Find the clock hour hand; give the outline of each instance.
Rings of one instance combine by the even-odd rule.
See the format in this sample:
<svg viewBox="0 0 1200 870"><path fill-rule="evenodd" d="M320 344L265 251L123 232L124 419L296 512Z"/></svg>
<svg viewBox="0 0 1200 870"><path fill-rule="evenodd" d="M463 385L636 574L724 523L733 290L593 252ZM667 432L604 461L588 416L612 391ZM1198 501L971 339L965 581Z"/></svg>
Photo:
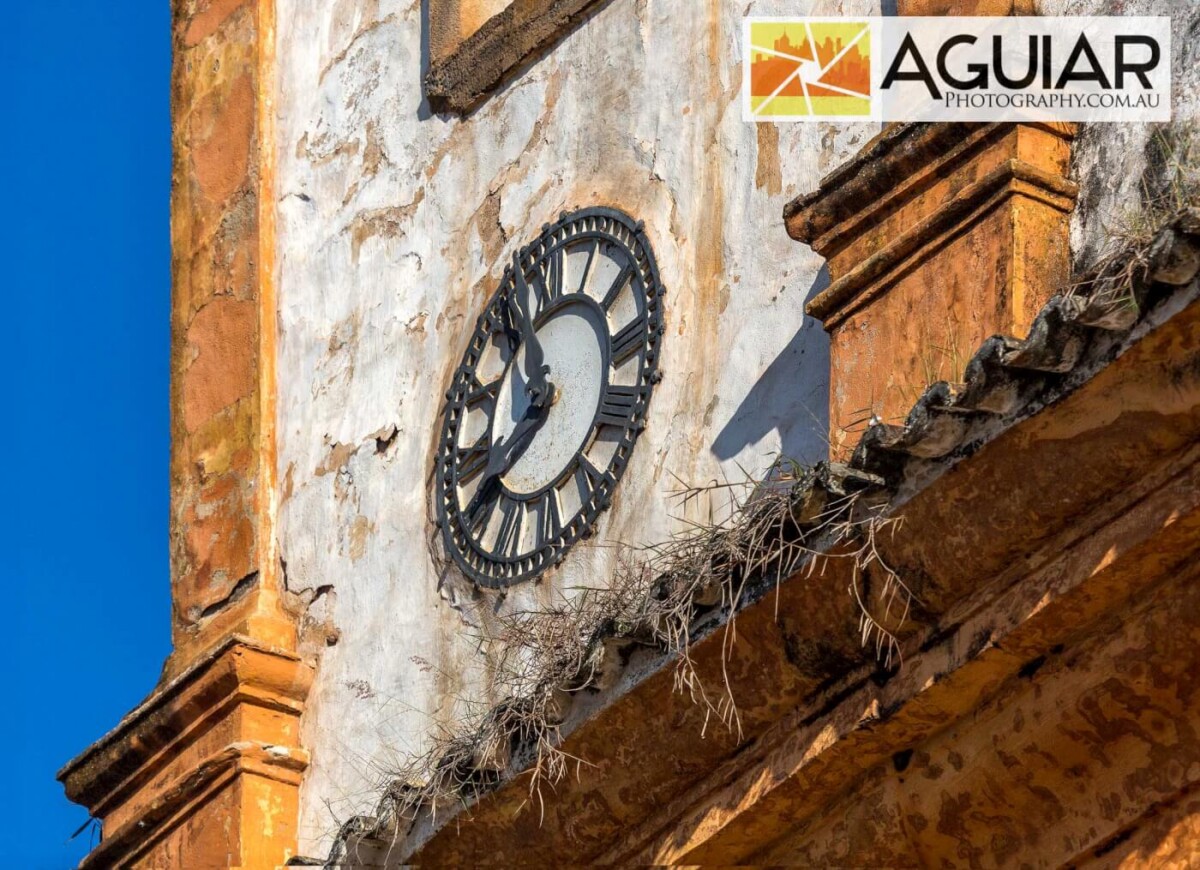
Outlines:
<svg viewBox="0 0 1200 870"><path fill-rule="evenodd" d="M507 438L493 445L489 453L488 462L477 490L464 512L469 517L473 517L482 506L490 502L499 489L500 479L516 462L528 447L532 440L547 418L548 404L540 407L531 404L524 415ZM552 383L549 387L552 395L553 387Z"/></svg>
<svg viewBox="0 0 1200 870"><path fill-rule="evenodd" d="M528 380L525 389L532 405L538 408L549 405L553 398L553 385L547 378L550 368L545 362L544 351L533 327L532 320L529 310L529 288L520 264L519 252L514 252L513 262L514 288L508 300L514 316L524 350L525 367Z"/></svg>

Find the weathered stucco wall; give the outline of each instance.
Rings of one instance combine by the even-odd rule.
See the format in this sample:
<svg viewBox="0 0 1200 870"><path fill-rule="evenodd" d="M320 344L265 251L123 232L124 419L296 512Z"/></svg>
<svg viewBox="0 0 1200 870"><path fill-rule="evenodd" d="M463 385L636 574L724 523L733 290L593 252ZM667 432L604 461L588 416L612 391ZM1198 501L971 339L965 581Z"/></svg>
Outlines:
<svg viewBox="0 0 1200 870"><path fill-rule="evenodd" d="M1039 0L1038 7L1042 15L1142 15L1169 16L1172 20L1172 78L1173 124L1117 123L1082 125L1073 150L1073 176L1080 184L1080 192L1072 223L1071 244L1077 265L1085 271L1103 251L1114 229L1120 230L1142 206L1147 194L1153 199L1164 195L1163 183L1173 175L1167 161L1173 139L1172 127L1189 124L1195 129L1200 106L1200 10L1194 0Z"/></svg>
<svg viewBox="0 0 1200 870"><path fill-rule="evenodd" d="M869 125L752 125L740 117L740 31L743 14L782 14L783 4L614 0L467 119L431 115L419 88L427 58L420 0L347 0L318 4L280 0L278 17L279 461L279 545L293 602L303 609L307 643L321 663L306 715L304 743L314 758L302 792L301 851L319 855L339 820L372 807L388 767L487 696L486 620L496 600L471 601L461 580L435 567L428 483L443 393L476 318L514 251L565 210L592 205L613 205L644 221L667 289L662 367L647 426L610 510L590 546L578 546L548 582L515 590L500 607L529 607L607 580L615 563L611 542L638 544L661 539L680 527L669 493L677 477L696 483L763 469L778 451L810 461L825 453L828 347L820 325L802 316L803 303L823 282L820 258L788 239L780 218L783 203L854 153L876 130ZM876 14L877 4L815 3L810 14Z"/></svg>

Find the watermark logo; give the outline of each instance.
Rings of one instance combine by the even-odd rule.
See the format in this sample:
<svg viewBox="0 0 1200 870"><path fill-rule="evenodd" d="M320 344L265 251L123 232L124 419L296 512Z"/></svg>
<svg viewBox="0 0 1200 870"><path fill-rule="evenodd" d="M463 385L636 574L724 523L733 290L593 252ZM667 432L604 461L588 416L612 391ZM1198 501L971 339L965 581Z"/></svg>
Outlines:
<svg viewBox="0 0 1200 870"><path fill-rule="evenodd" d="M757 119L815 119L867 117L871 114L872 75L871 64L871 25L869 20L823 19L810 18L797 21L766 19L750 20L747 25L748 53L748 111Z"/></svg>
<svg viewBox="0 0 1200 870"><path fill-rule="evenodd" d="M751 18L745 19L743 105L746 120L999 121L1166 121L1171 117L1171 31L1168 17L944 17L863 18Z"/></svg>

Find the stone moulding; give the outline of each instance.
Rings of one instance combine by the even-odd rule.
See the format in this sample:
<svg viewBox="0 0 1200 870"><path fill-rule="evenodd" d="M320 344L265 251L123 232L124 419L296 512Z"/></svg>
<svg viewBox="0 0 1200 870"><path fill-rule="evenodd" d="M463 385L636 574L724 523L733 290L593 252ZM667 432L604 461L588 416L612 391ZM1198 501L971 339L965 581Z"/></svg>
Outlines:
<svg viewBox="0 0 1200 870"><path fill-rule="evenodd" d="M855 227L866 223L868 214L893 213L903 197L927 187L933 179L960 165L981 147L1019 126L1042 130L1058 138L1069 141L1077 131L1074 124L1037 124L1021 125L994 123L950 122L895 124L888 125L849 160L829 172L820 180L817 189L797 197L785 204L783 214L785 225L790 237L826 249L843 246L855 233ZM857 216L853 224L846 223Z"/></svg>
<svg viewBox="0 0 1200 870"><path fill-rule="evenodd" d="M960 190L936 212L918 223L888 246L869 257L812 299L806 306L806 313L824 322L827 328L835 327L855 311L871 302L875 295L886 291L888 285L919 266L923 258L932 254L939 240L960 225L972 222L1010 198L1021 196L1047 205L1068 214L1079 190L1076 184L1021 160L1014 159L1006 161L981 179Z"/></svg>
<svg viewBox="0 0 1200 870"><path fill-rule="evenodd" d="M873 426L862 438L851 467L881 475L903 525L880 543L885 559L915 585L921 600L915 619L900 629L907 663L901 671L879 667L860 645L844 569L793 576L739 612L735 653L726 659L720 630L696 639L689 653L705 679L729 673L741 708L744 739L717 732L698 740L705 712L672 692L669 663L632 658L610 692L574 701L563 748L590 766L558 786L543 812L514 813L529 797L517 772L465 812L418 818L410 831L358 833L343 853L354 867L563 861L626 865L792 863L815 843L860 851L813 853L808 864L927 864L1000 831L1023 848L1049 850L1057 863L1098 854L1126 836L1136 838L1161 806L1178 815L1200 767L1155 762L1200 753L1187 732L1167 731L1142 743L1104 743L1107 761L1091 773L1130 797L1114 812L1101 791L1059 781L1053 809L1042 805L1046 792L1024 788L1019 772L1039 764L1038 781L1054 782L1057 757L1089 757L1088 715L1116 699L1156 691L1145 675L1191 667L1169 662L1200 630L1200 597L1191 592L1200 537L1200 289L1195 276L1196 227L1189 216L1171 229L1127 299L1058 296L1039 313L1027 339L987 345L988 367L968 367L967 384L934 384L913 407L906 427ZM1004 705L1038 709L1037 741L1013 737L1016 767L1002 754L958 772L929 760L988 751L992 733L978 730ZM1184 677L1157 698L1182 718L1200 718L1200 695ZM1147 645L1137 632L1160 637L1163 613L1185 620L1182 639ZM1026 820L1051 810L1081 820L1043 835ZM1037 705L1042 690L1063 693L1062 725ZM999 790L976 781L977 775L1014 779ZM949 429L928 419L943 414L965 416ZM847 814L855 816L854 838L836 825ZM1103 315L1114 306L1130 313L1117 322ZM962 800L978 804L973 815L955 809ZM908 817L920 822L897 828L890 820ZM846 795L870 795L860 806Z"/></svg>
<svg viewBox="0 0 1200 870"><path fill-rule="evenodd" d="M473 33L462 40L453 36L438 38L446 29L445 23L438 24L438 16L454 17L459 5L455 0L430 0L429 19L434 57L425 78L425 94L433 111L466 114L473 110L496 90L610 0L515 0L485 22ZM439 40L447 43L439 53L437 44Z"/></svg>
<svg viewBox="0 0 1200 870"><path fill-rule="evenodd" d="M832 328L923 260L947 234L962 234L982 216L1013 196L1024 196L1066 214L1073 208L1079 185L1057 173L1020 156L1007 158L978 178L955 177L989 148L1019 128L1012 124L904 124L887 129L854 158L823 178L817 190L787 203L783 216L790 237L808 243L827 259L836 258L874 227L908 207L918 206L902 216L923 215L917 222L904 221L905 232L887 237L887 245L871 253L855 247L853 265L807 305L806 312ZM1027 125L1067 142L1074 136L1074 125ZM943 199L921 202L940 179L953 181ZM1017 145L1010 153L1020 155L1023 150Z"/></svg>
<svg viewBox="0 0 1200 870"><path fill-rule="evenodd" d="M299 720L312 679L312 669L296 656L235 635L225 640L132 711L116 728L58 772L70 799L86 806L94 817L105 819L103 842L84 860L83 867L123 866L152 850L172 851L165 841L188 842L188 857L201 867L209 854L261 855L271 866L284 860L294 846L299 784L309 756L299 745ZM224 819L231 801L243 807L231 825Z"/></svg>
<svg viewBox="0 0 1200 870"><path fill-rule="evenodd" d="M831 335L831 446L834 457L845 458L852 446L852 433L865 418L895 421L929 382L952 376L963 354L993 333L1023 337L1043 304L1071 278L1067 223L1079 188L1068 176L1073 124L904 124L886 129L849 162L825 177L816 191L790 202L783 212L789 235L807 243L827 260L832 283L805 308Z"/></svg>

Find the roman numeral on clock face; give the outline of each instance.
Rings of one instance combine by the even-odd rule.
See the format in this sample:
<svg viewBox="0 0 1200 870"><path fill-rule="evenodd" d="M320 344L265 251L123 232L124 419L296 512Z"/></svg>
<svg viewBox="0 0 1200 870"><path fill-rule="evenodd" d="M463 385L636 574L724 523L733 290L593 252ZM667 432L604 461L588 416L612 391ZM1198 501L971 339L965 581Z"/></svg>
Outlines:
<svg viewBox="0 0 1200 870"><path fill-rule="evenodd" d="M601 304L607 310L611 309L613 304L622 291L628 284L634 272L634 267L630 264L626 264L619 273L610 286Z"/></svg>
<svg viewBox="0 0 1200 870"><path fill-rule="evenodd" d="M469 483L486 467L490 451L490 444L489 433L485 432L475 443L459 452L458 461L458 485Z"/></svg>
<svg viewBox="0 0 1200 870"><path fill-rule="evenodd" d="M485 400L489 400L494 403L498 396L502 383L503 378L498 378L488 384L482 384L476 376L472 375L469 382L467 394L465 398L465 406L471 407Z"/></svg>
<svg viewBox="0 0 1200 870"><path fill-rule="evenodd" d="M577 459L577 465L574 477L582 502L586 504L593 496L597 488L604 480L604 476L592 463L585 454L580 454Z"/></svg>
<svg viewBox="0 0 1200 870"><path fill-rule="evenodd" d="M525 508L523 504L502 496L499 505L501 517L501 522L497 532L494 551L500 558L514 559L519 553L522 536L522 530Z"/></svg>
<svg viewBox="0 0 1200 870"><path fill-rule="evenodd" d="M551 487L542 497L541 502L538 507L538 527L537 546L540 548L558 537L562 529L561 514L561 507L557 490Z"/></svg>
<svg viewBox="0 0 1200 870"><path fill-rule="evenodd" d="M625 361L641 350L644 344L645 332L644 322L640 318L636 318L612 336L611 365L615 368L620 367Z"/></svg>
<svg viewBox="0 0 1200 870"><path fill-rule="evenodd" d="M572 292L587 292L588 284L592 271L595 260L598 255L600 246L600 242L597 241L592 243L588 249L587 258L579 280Z"/></svg>
<svg viewBox="0 0 1200 870"><path fill-rule="evenodd" d="M600 405L597 421L599 423L623 428L629 424L637 401L644 391L641 387L617 385L609 385Z"/></svg>
<svg viewBox="0 0 1200 870"><path fill-rule="evenodd" d="M564 272L564 255L561 247L553 250L546 257L540 267L536 283L538 311L544 311L562 296L563 292Z"/></svg>
<svg viewBox="0 0 1200 870"><path fill-rule="evenodd" d="M473 499L471 504L467 506L467 512L465 516L466 528L477 541L481 540L487 529L494 511L495 503L494 499Z"/></svg>

